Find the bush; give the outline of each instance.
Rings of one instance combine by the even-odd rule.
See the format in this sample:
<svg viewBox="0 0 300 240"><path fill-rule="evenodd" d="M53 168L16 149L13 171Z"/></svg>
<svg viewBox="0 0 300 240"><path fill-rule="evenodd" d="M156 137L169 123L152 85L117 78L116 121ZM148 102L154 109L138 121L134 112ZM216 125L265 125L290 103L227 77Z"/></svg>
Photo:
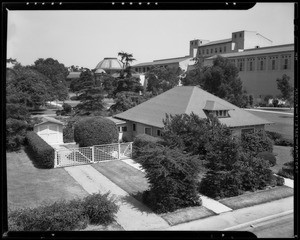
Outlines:
<svg viewBox="0 0 300 240"><path fill-rule="evenodd" d="M88 218L83 214L83 209L79 201L74 200L69 203L64 201L56 202L50 205L37 207L32 209L29 208L16 210L9 213L8 218L9 226L9 230L14 231L68 231L77 229L81 229L86 227L88 222Z"/></svg>
<svg viewBox="0 0 300 240"><path fill-rule="evenodd" d="M269 152L262 152L258 154L257 157L261 158L269 162L270 166L272 167L276 165L276 158L274 154Z"/></svg>
<svg viewBox="0 0 300 240"><path fill-rule="evenodd" d="M78 121L74 126L74 138L75 142L79 144L79 147L84 147L96 145L107 144L118 142L119 133L116 124L112 121L106 118L102 117L87 117Z"/></svg>
<svg viewBox="0 0 300 240"><path fill-rule="evenodd" d="M290 179L294 179L294 161L290 161L290 162L285 163L283 167L279 170L277 174L283 177L290 178Z"/></svg>
<svg viewBox="0 0 300 240"><path fill-rule="evenodd" d="M63 111L68 114L69 112L70 114L72 110L72 106L66 103L63 103L62 108L63 106Z"/></svg>
<svg viewBox="0 0 300 240"><path fill-rule="evenodd" d="M85 198L83 203L84 213L88 217L91 224L108 224L115 220L115 216L114 214L118 211L119 207L116 204L114 199L108 197L109 193L102 195L98 193L99 194L94 194L90 195Z"/></svg>
<svg viewBox="0 0 300 240"><path fill-rule="evenodd" d="M175 210L180 208L192 206L200 206L202 202L197 192L197 186L198 182L197 179L200 169L200 165L197 156L192 156L183 153L177 149L172 149L162 146L143 146L143 153L136 159L142 166L146 173L146 177L149 183L149 190L143 192L142 201L157 213L161 213Z"/></svg>
<svg viewBox="0 0 300 240"><path fill-rule="evenodd" d="M25 139L26 131L29 126L26 121L17 119L9 118L6 121L6 150L9 151L16 151L21 149L22 144L23 144Z"/></svg>
<svg viewBox="0 0 300 240"><path fill-rule="evenodd" d="M277 175L273 176L275 177L276 185L279 186L283 186L285 181L284 178L283 178L279 176L275 176Z"/></svg>
<svg viewBox="0 0 300 240"><path fill-rule="evenodd" d="M280 146L290 146L292 147L294 145L293 140L286 139L280 134L279 133L266 131L267 136L274 141L274 144Z"/></svg>
<svg viewBox="0 0 300 240"><path fill-rule="evenodd" d="M54 162L55 152L53 148L34 132L30 131L26 133L26 137L27 147L31 156L33 161L37 167L44 168L53 168L54 166Z"/></svg>
<svg viewBox="0 0 300 240"><path fill-rule="evenodd" d="M273 152L273 143L272 141L266 134L263 130L259 130L261 131L256 131L252 133L248 133L242 134L241 141L241 146L246 153L249 153L253 155L254 156L256 156L258 153L267 151L268 152Z"/></svg>
<svg viewBox="0 0 300 240"><path fill-rule="evenodd" d="M241 179L237 178L233 172L229 171L209 171L201 181L199 185L199 192L211 198L217 199L235 196L239 195L243 192L241 189Z"/></svg>
<svg viewBox="0 0 300 240"><path fill-rule="evenodd" d="M8 217L9 231L68 231L86 228L88 223L95 224L108 224L114 221L115 216L114 215L118 210L118 206L116 205L114 200L108 197L109 193L102 195L98 193L96 194L90 195L81 200L72 200L68 202L64 201L55 202L55 203L31 209L29 208L15 210L13 211L9 210Z"/></svg>

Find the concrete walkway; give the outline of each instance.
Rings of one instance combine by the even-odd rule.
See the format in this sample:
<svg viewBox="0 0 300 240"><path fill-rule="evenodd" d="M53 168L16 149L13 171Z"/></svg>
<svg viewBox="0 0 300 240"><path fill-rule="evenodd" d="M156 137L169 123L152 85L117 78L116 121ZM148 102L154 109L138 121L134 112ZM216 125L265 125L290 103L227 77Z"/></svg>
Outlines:
<svg viewBox="0 0 300 240"><path fill-rule="evenodd" d="M294 208L294 196L262 204L240 209L230 212L223 213L219 215L197 220L191 222L185 223L170 227L164 230L181 230L204 231L212 231L229 230L235 226L258 220L258 219L265 218L269 216L286 212L291 212Z"/></svg>
<svg viewBox="0 0 300 240"><path fill-rule="evenodd" d="M208 209L218 214L225 212L231 211L232 209L224 205L217 201L207 197L203 195L200 195L202 200L202 206L206 207ZM131 159L125 159L127 160L122 160L122 161L139 170L144 172L146 171L142 168L140 164Z"/></svg>
<svg viewBox="0 0 300 240"><path fill-rule="evenodd" d="M67 167L63 168L90 194L97 193L99 192L103 194L109 192L116 197L116 202L120 208L116 215L116 221L126 230L156 230L165 228L169 227L168 223L158 215L154 214L151 210L131 196L126 192L108 179L90 165L83 165L79 166Z"/></svg>

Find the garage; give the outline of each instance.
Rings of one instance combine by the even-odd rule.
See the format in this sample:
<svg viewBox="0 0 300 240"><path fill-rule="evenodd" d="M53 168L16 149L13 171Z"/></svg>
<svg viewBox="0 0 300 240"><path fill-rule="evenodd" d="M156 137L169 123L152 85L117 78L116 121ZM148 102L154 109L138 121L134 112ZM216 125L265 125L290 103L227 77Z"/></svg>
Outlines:
<svg viewBox="0 0 300 240"><path fill-rule="evenodd" d="M49 117L43 117L42 120L42 122L35 125L34 128L34 132L35 132L45 141L49 144L51 145L58 144L63 144L63 122L61 122L53 118Z"/></svg>

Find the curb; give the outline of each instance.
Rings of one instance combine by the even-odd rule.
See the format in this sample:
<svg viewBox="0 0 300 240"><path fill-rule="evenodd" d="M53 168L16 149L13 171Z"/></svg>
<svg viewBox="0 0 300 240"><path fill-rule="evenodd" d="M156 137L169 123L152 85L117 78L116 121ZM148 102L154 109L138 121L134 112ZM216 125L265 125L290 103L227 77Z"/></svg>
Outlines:
<svg viewBox="0 0 300 240"><path fill-rule="evenodd" d="M268 220L278 217L287 215L294 212L294 210L289 210L284 212L283 212L265 217L259 219L244 223L227 228L223 229L224 230L234 230L248 226Z"/></svg>

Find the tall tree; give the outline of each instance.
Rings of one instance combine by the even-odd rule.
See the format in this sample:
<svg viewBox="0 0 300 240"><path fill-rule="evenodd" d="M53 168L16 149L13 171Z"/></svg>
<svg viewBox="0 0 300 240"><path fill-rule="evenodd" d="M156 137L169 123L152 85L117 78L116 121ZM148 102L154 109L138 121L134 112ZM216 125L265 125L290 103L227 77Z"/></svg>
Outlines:
<svg viewBox="0 0 300 240"><path fill-rule="evenodd" d="M213 61L213 65L209 67L198 67L192 72L185 77L182 81L184 85L198 85L207 91L217 96L230 102L231 103L240 107L245 107L247 104L247 96L245 95L245 91L243 91L242 82L239 77L239 72L237 68L226 58L219 56Z"/></svg>
<svg viewBox="0 0 300 240"><path fill-rule="evenodd" d="M157 95L170 89L179 84L180 75L183 71L179 68L175 70L173 69L161 67L159 68L157 67L152 69L146 73L147 85L147 91L151 92L155 95Z"/></svg>
<svg viewBox="0 0 300 240"><path fill-rule="evenodd" d="M275 81L277 81L277 87L280 91L281 93L281 97L285 100L290 101L288 102L293 103L293 88L290 84L290 77L285 74L281 77L283 78L279 78Z"/></svg>
<svg viewBox="0 0 300 240"><path fill-rule="evenodd" d="M102 88L98 82L95 78L93 72L88 69L80 74L80 79L82 90L78 98L81 102L75 107L75 111L77 115L90 115L101 112L101 111L105 110L105 104L103 101L104 97Z"/></svg>
<svg viewBox="0 0 300 240"><path fill-rule="evenodd" d="M126 77L130 77L132 76L131 72L131 68L130 64L137 59L134 59L132 54L128 53L121 51L123 52L119 52L118 55L119 56L121 57L120 61L122 62L123 66L123 68L121 72L121 78L124 78L126 74Z"/></svg>
<svg viewBox="0 0 300 240"><path fill-rule="evenodd" d="M58 61L51 58L47 58L47 59L40 58L34 62L34 68L38 71L46 76L51 80L55 97L56 99L60 100L64 100L68 98L68 91L67 87L66 78L69 74L67 69L64 65L64 64L58 62Z"/></svg>
<svg viewBox="0 0 300 240"><path fill-rule="evenodd" d="M134 92L139 93L139 92L144 90L144 89L140 82L140 79L135 77L127 77L125 78L119 78L117 81L117 85L113 93L115 95L118 93L125 91L126 92Z"/></svg>

